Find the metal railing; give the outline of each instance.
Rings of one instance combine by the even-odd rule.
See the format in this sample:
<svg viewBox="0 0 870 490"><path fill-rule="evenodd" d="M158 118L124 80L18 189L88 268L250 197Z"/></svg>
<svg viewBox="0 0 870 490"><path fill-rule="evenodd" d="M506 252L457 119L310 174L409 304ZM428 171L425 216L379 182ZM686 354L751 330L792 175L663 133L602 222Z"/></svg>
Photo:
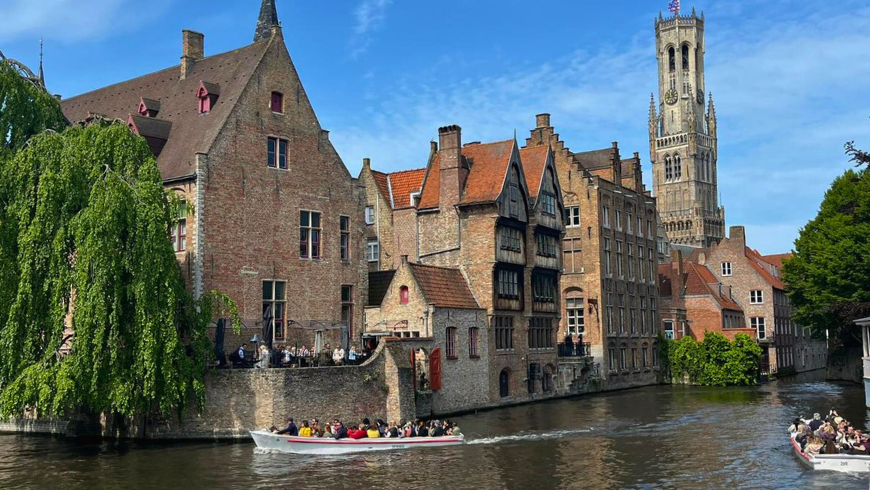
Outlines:
<svg viewBox="0 0 870 490"><path fill-rule="evenodd" d="M570 344L562 343L558 343L558 357L584 357L591 356L591 343L574 343Z"/></svg>

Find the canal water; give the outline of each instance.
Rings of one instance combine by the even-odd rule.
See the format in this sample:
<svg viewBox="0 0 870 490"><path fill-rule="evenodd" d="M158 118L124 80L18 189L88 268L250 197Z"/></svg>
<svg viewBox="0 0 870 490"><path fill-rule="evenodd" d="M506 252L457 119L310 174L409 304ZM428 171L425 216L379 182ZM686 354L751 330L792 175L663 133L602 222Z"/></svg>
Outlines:
<svg viewBox="0 0 870 490"><path fill-rule="evenodd" d="M455 418L470 442L463 447L420 449L401 452L324 457L301 456L258 452L253 444L154 444L103 442L85 443L40 436L0 435L0 488L5 489L240 489L319 488L354 489L495 489L499 488L682 489L868 488L868 476L808 471L791 455L786 430L793 416L835 409L862 429L869 423L862 390L858 385L823 382L823 371L749 388L652 387L502 409Z"/></svg>

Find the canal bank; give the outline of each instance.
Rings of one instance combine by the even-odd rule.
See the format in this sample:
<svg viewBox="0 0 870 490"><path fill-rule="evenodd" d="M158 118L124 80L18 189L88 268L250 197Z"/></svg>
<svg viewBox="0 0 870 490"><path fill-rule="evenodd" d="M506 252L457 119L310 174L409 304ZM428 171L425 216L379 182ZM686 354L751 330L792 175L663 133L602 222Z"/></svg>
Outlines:
<svg viewBox="0 0 870 490"><path fill-rule="evenodd" d="M806 471L789 451L786 428L793 416L834 408L861 429L869 423L860 385L824 382L824 372L812 372L754 387L721 389L683 386L657 386L519 406L455 418L470 442L462 447L380 454L365 454L335 457L314 457L258 453L252 444L197 443L83 442L59 438L0 435L0 488L33 488L60 487L70 490L135 486L139 490L173 488L183 481L189 488L224 488L240 485L252 488L411 488L494 489L501 488L690 489L867 488L868 477Z"/></svg>

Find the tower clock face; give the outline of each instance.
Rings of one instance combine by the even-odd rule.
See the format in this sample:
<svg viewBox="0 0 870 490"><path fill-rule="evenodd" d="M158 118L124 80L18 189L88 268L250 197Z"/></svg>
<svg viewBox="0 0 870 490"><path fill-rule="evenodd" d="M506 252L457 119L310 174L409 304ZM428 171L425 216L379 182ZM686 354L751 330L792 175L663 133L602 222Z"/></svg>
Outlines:
<svg viewBox="0 0 870 490"><path fill-rule="evenodd" d="M697 92L697 101L699 104L703 104L704 102L704 91L700 89L698 89Z"/></svg>
<svg viewBox="0 0 870 490"><path fill-rule="evenodd" d="M676 103L678 100L678 95L677 91L673 89L669 89L665 94L665 100L668 104L672 105Z"/></svg>

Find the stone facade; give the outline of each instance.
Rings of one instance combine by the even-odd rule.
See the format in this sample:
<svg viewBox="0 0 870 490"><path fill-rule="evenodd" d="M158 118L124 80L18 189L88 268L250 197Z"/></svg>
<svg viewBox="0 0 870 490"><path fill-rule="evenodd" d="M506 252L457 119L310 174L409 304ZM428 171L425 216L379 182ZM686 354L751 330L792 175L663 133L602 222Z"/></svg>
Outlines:
<svg viewBox="0 0 870 490"><path fill-rule="evenodd" d="M562 247L563 269L560 293L560 340L570 333L576 342L589 344L596 367L586 374L598 373L603 390L654 384L657 380L658 361L657 354L658 297L655 272L658 260L656 203L643 186L640 160L636 153L632 159L622 160L616 142L608 149L575 154L564 143L551 125L548 113L537 116L537 126L526 141L526 148L548 147L552 150L566 212L566 231Z"/></svg>
<svg viewBox="0 0 870 490"><path fill-rule="evenodd" d="M660 17L655 24L658 67L659 107L655 103L655 96L651 96L649 119L650 158L653 169L653 188L662 222L670 242L700 247L708 246L724 237L724 207L718 206L718 152L717 123L712 94L705 111L706 98L704 68L705 41L704 34L704 16L699 17L693 12L691 16L677 16L665 19Z"/></svg>

